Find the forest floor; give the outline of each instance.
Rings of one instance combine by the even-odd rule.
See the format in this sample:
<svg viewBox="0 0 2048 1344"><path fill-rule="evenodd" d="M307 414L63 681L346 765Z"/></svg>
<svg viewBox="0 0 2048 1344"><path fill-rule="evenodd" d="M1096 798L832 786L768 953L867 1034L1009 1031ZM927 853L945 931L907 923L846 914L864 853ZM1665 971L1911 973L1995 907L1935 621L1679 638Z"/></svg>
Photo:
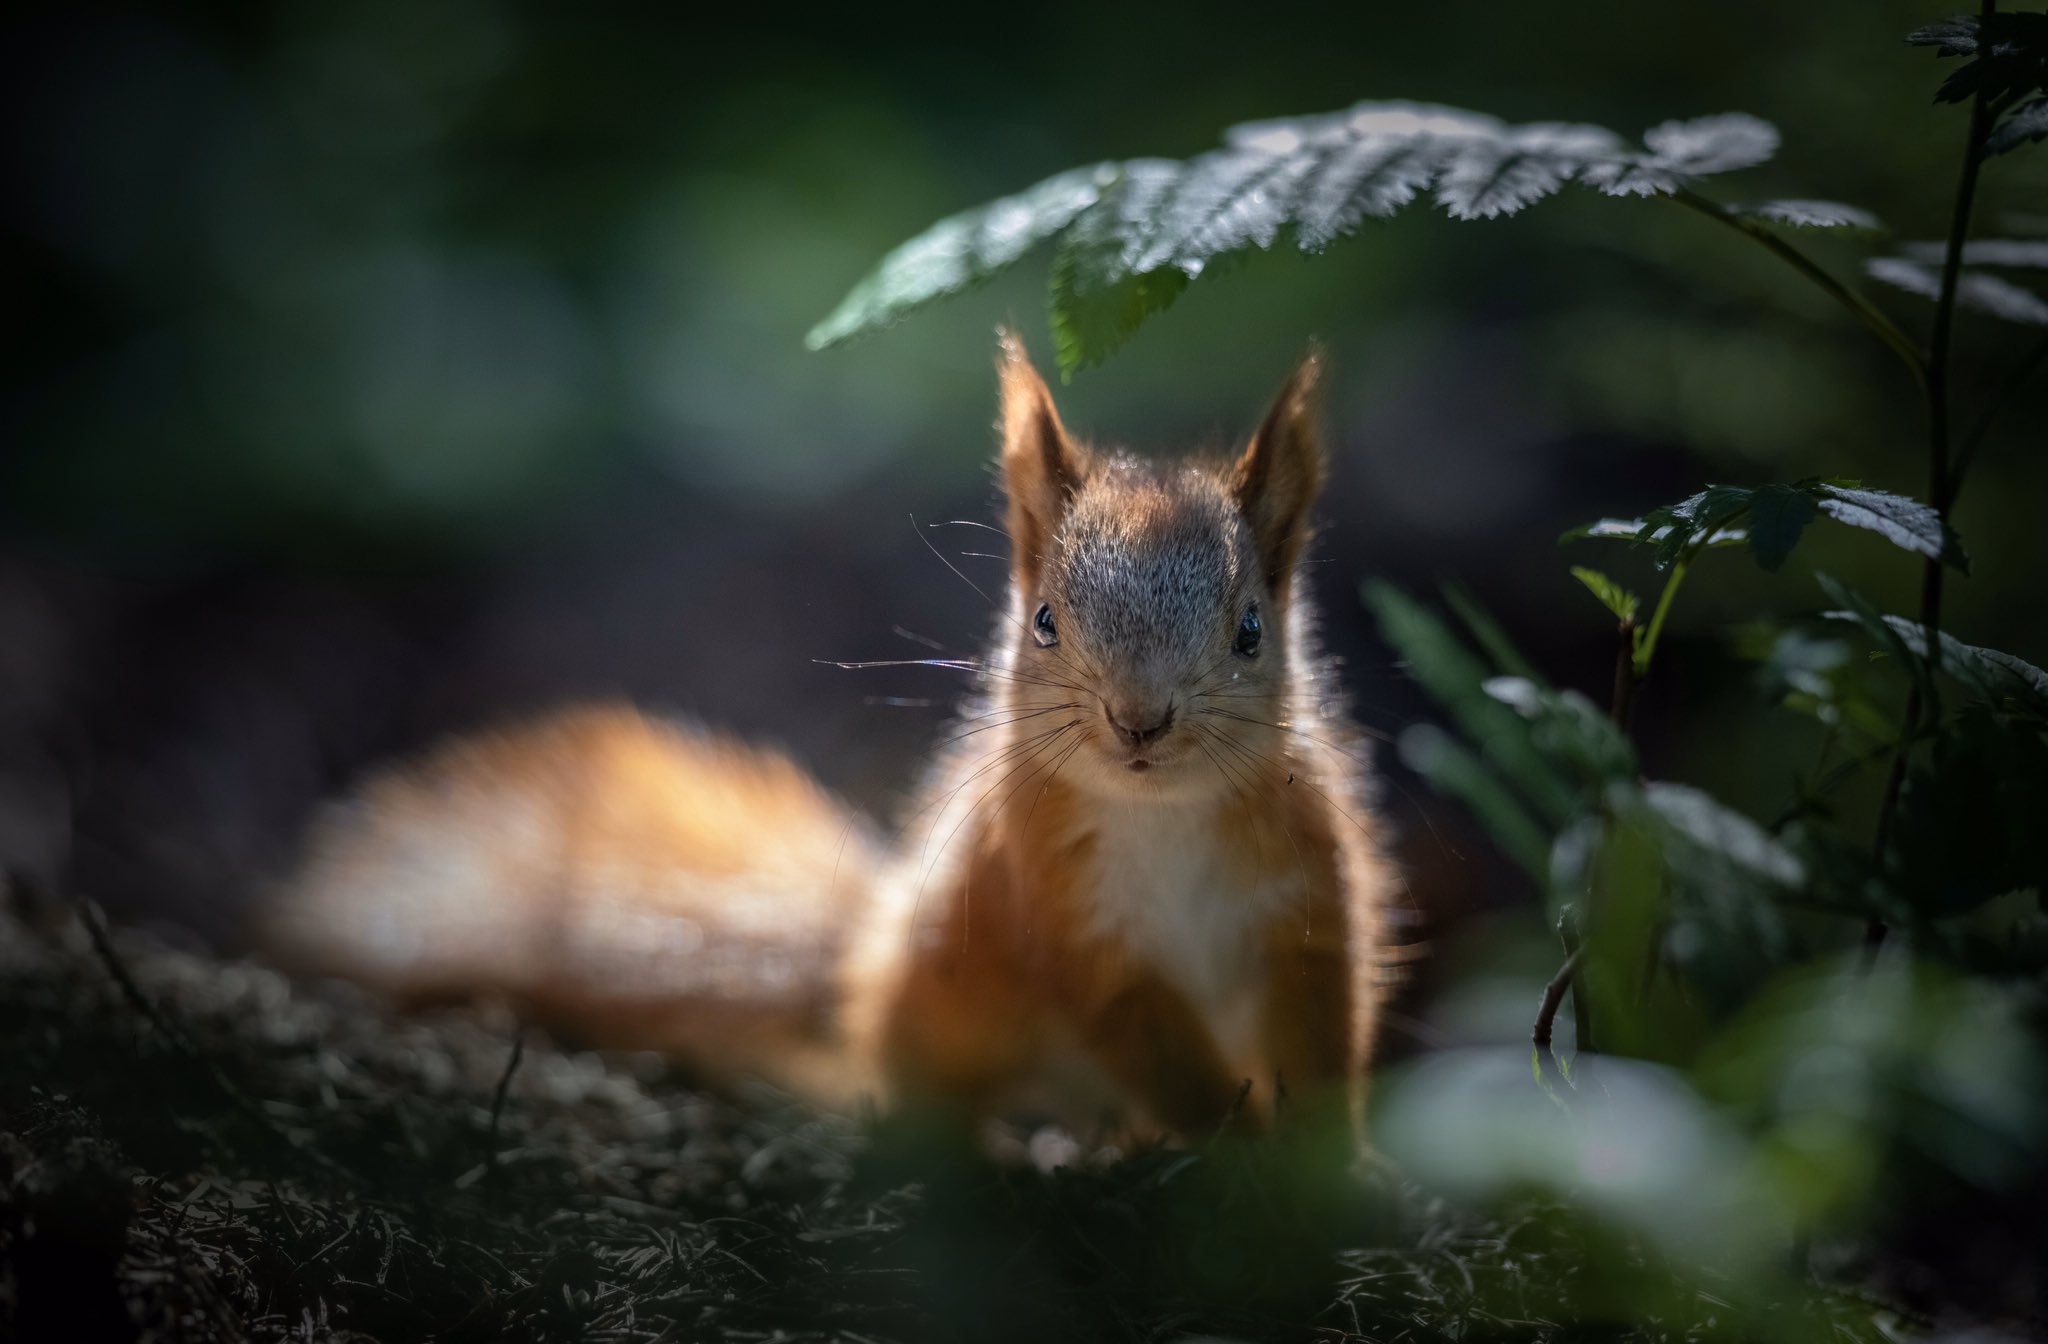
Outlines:
<svg viewBox="0 0 2048 1344"><path fill-rule="evenodd" d="M875 1158L860 1126L762 1091L726 1098L695 1089L651 1058L566 1053L479 1012L400 1020L365 1002L305 991L263 967L181 950L62 911L34 927L0 913L0 1335L23 1340L688 1340L753 1341L1321 1339L1326 1340L1897 1338L1902 1319L1849 1295L1812 1291L1794 1301L1736 1307L1714 1284L1639 1262L1617 1279L1612 1248L1541 1203L1505 1215L1463 1212L1376 1168L1334 1200L1295 1200L1258 1150L1141 1153L1049 1171L974 1162L920 1168Z"/></svg>

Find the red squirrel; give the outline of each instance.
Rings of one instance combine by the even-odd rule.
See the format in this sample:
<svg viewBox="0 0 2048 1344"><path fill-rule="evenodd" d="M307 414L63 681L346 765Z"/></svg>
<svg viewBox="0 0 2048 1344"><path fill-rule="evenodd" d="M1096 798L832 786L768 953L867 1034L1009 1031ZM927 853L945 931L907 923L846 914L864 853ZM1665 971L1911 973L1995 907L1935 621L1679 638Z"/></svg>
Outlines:
<svg viewBox="0 0 2048 1344"><path fill-rule="evenodd" d="M999 341L1001 464L1011 556L1007 593L972 698L946 734L899 835L888 844L786 758L618 707L584 708L498 734L458 740L376 779L319 825L306 863L268 913L265 938L290 964L356 978L406 1000L492 992L596 1045L659 1049L716 1074L757 1073L838 1106L872 1095L888 1107L974 1119L1028 1108L1081 1134L1109 1115L1134 1134L1200 1139L1225 1124L1255 1131L1292 1112L1353 1136L1383 990L1382 912L1395 880L1369 806L1358 741L1322 653L1299 566L1325 469L1316 421L1319 356L1299 366L1241 454L1156 463L1077 442L1015 336Z"/></svg>

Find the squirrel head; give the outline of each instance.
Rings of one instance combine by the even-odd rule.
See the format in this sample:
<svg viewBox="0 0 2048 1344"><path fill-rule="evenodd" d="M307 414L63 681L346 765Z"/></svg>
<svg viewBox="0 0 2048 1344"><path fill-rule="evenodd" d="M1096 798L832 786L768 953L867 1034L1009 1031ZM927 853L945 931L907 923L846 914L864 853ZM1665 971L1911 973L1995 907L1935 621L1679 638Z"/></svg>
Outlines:
<svg viewBox="0 0 2048 1344"><path fill-rule="evenodd" d="M1244 449L1234 457L1153 463L1122 453L1095 452L1067 434L1046 386L1013 333L1003 332L1000 344L1002 473L1012 554L1007 699L1035 732L1069 726L1059 745L1073 743L1061 773L1093 791L1146 797L1220 793L1277 768L1300 655L1295 573L1325 470L1315 416L1322 358L1313 352L1294 372Z"/></svg>

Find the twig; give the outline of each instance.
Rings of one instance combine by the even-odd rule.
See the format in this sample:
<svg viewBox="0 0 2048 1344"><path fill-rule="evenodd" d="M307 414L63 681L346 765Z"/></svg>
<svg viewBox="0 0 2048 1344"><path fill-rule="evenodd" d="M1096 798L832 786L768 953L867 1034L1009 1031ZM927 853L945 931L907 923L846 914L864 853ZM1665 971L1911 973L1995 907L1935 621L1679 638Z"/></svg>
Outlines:
<svg viewBox="0 0 2048 1344"><path fill-rule="evenodd" d="M1625 736L1629 733L1636 697L1642 678L1636 667L1636 632L1638 628L1632 616L1620 620L1618 627L1619 640L1616 661L1610 715L1614 724Z"/></svg>
<svg viewBox="0 0 2048 1344"><path fill-rule="evenodd" d="M1581 958L1582 949L1575 949L1567 957L1558 971L1547 984L1540 999L1538 1012L1532 1032L1532 1043L1547 1053L1552 1047L1554 1019L1565 995L1571 989Z"/></svg>
<svg viewBox="0 0 2048 1344"><path fill-rule="evenodd" d="M496 1086L489 1115L487 1160L493 1171L499 1166L498 1141L501 1115L512 1079L522 1060L525 1029L523 1021L515 1029L511 1050L504 1070Z"/></svg>

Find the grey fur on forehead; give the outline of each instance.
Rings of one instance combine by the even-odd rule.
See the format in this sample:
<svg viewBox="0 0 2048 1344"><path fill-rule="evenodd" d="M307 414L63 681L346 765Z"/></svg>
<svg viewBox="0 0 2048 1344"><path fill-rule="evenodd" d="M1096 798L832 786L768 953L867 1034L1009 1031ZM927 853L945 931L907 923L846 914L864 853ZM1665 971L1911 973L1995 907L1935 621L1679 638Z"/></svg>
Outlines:
<svg viewBox="0 0 2048 1344"><path fill-rule="evenodd" d="M1254 539L1214 467L1196 463L1152 464L1122 453L1097 464L1076 496L1056 539L1052 571L1056 588L1092 643L1108 651L1162 653L1177 644L1204 639L1224 617L1224 604L1256 569Z"/></svg>

